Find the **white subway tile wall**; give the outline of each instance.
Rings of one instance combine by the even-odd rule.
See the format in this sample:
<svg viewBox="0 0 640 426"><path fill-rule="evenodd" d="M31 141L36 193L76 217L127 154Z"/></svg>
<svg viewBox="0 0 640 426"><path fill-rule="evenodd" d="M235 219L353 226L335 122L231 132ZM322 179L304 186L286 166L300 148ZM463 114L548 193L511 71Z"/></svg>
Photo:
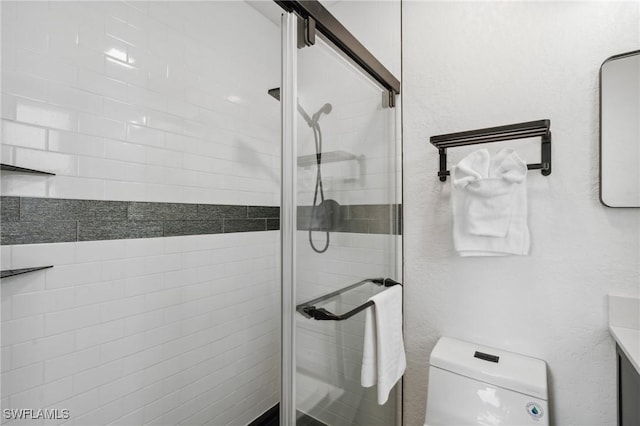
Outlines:
<svg viewBox="0 0 640 426"><path fill-rule="evenodd" d="M1 2L2 14L2 162L56 173L55 178L3 172L1 195L83 199L259 205L279 205L280 106L266 92L280 83L280 32L277 26L244 2ZM0 247L2 270L51 263L55 268L3 280L1 316L2 408L29 409L54 408L70 410L71 419L54 421L9 421L5 424L156 424L197 423L246 425L279 401L279 247L277 231L164 238L5 246Z"/></svg>
<svg viewBox="0 0 640 426"><path fill-rule="evenodd" d="M21 267L37 259L55 261L54 269L10 278L2 282L2 408L47 408L70 409L71 419L63 424L158 424L197 423L246 425L279 401L279 249L277 232L258 232L149 239L47 244L2 247L3 267ZM18 420L5 424L22 424Z"/></svg>
<svg viewBox="0 0 640 426"><path fill-rule="evenodd" d="M244 2L15 2L2 2L2 162L52 172L58 176L38 179L18 174L3 174L2 194L87 199L189 202L229 204L278 205L279 201L279 103L267 95L267 90L280 84L280 34L277 26Z"/></svg>

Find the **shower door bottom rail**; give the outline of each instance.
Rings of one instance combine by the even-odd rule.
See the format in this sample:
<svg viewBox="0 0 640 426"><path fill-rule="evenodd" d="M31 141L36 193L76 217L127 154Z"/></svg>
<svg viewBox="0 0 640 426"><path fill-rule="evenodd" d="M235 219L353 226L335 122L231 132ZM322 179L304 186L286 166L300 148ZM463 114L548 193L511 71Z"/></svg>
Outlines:
<svg viewBox="0 0 640 426"><path fill-rule="evenodd" d="M373 301L368 301L341 315L335 314L323 308L317 308L315 305L367 283L372 283L388 287L402 284L390 278L369 278L343 288L311 300L301 304L297 305L296 310L304 316L308 318L312 318L316 320L325 320L342 321L351 317L373 305Z"/></svg>

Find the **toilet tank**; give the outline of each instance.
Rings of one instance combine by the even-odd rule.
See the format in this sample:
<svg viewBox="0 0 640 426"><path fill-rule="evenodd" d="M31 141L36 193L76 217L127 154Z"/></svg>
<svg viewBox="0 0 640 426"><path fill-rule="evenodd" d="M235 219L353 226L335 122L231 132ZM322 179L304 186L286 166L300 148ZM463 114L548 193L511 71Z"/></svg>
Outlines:
<svg viewBox="0 0 640 426"><path fill-rule="evenodd" d="M435 346L430 357L429 379L425 426L500 425L508 425L517 426L530 425L544 426L549 424L549 417L546 363L542 360L506 351L461 341L443 336Z"/></svg>

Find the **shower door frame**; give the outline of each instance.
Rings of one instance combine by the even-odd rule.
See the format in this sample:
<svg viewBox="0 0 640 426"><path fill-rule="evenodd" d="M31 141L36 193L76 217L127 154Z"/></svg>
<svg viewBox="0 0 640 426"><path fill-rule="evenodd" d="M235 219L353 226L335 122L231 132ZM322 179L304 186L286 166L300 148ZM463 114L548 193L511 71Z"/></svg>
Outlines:
<svg viewBox="0 0 640 426"><path fill-rule="evenodd" d="M387 105L392 108L396 106L396 100L400 92L401 82L370 52L317 0L273 0L285 10L281 22L282 26L281 89L280 95L282 132L280 233L281 245L281 377L280 426L294 426L296 422L296 356L295 352L296 278L296 266L297 198L296 194L297 166L297 51L299 47L298 38L305 33L298 31L299 21L303 21L318 30L338 49L357 64L366 73L388 91ZM402 425L402 378L399 392L395 393L397 400L396 425ZM401 140L400 117L396 114L396 140ZM399 270L402 274L402 256L400 247L400 255L396 249L396 255L400 263ZM396 158L396 167L401 168L401 160ZM401 192L401 184L395 189Z"/></svg>

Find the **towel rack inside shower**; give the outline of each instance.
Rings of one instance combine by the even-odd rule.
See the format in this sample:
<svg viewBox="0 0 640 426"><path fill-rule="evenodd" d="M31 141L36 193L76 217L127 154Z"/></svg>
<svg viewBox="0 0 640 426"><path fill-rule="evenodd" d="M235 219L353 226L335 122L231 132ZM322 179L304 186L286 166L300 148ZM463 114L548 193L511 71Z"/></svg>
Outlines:
<svg viewBox="0 0 640 426"><path fill-rule="evenodd" d="M368 301L341 315L335 314L323 308L317 308L315 305L367 283L372 283L388 287L402 284L389 278L370 278L350 285L346 287L316 298L301 304L297 305L296 310L307 318L313 318L317 320L329 320L340 321L345 320L353 316L367 308L373 305L373 301Z"/></svg>
<svg viewBox="0 0 640 426"><path fill-rule="evenodd" d="M438 176L442 182L446 181L446 176L450 175L450 171L447 168L447 149L455 147L502 141L522 139L536 137L541 137L541 162L527 165L528 170L538 169L541 170L542 175L547 176L551 174L551 143L550 120L547 119L482 129L432 136L429 141L439 150L439 167Z"/></svg>

